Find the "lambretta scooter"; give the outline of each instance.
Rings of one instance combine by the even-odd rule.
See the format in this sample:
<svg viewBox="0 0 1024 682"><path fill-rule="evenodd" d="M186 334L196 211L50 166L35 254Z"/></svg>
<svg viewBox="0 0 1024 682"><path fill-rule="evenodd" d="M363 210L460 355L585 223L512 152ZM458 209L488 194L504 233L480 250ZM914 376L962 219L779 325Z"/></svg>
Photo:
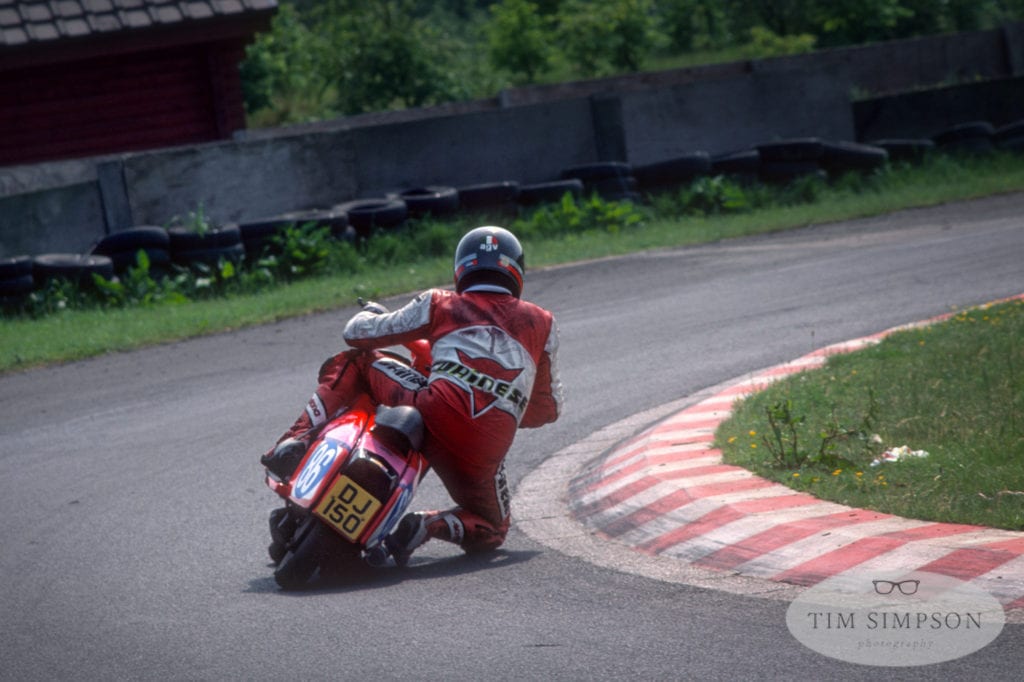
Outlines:
<svg viewBox="0 0 1024 682"><path fill-rule="evenodd" d="M289 481L282 480L267 470L266 485L285 501L285 506L272 512L270 520L272 542L267 550L275 564L274 580L285 590L305 588L316 575L335 578L365 574L368 566L383 566L389 555L385 540L404 514L429 466L420 451L424 429L420 413L413 407L376 405L370 396L362 393L323 426ZM411 362L399 355L392 356L424 372L429 366L429 348L424 340L406 345L412 353Z"/></svg>

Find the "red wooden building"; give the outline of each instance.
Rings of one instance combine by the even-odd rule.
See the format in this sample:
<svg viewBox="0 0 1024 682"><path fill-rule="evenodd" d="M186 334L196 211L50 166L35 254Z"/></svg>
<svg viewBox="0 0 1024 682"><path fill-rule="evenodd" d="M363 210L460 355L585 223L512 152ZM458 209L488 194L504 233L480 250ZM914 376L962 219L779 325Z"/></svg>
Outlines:
<svg viewBox="0 0 1024 682"><path fill-rule="evenodd" d="M0 166L130 151L224 139L246 125L238 66L244 57L244 49L258 31L267 30L278 3L273 0L0 0Z"/></svg>

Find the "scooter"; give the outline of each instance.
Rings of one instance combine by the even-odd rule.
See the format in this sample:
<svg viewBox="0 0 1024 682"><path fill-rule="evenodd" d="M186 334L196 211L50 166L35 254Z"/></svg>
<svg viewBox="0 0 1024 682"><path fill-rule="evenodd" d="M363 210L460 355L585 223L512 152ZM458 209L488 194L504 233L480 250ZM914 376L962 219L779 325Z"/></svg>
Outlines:
<svg viewBox="0 0 1024 682"><path fill-rule="evenodd" d="M286 482L267 470L265 484L285 501L285 506L270 513L271 542L268 551L275 566L274 577L279 586L289 591L306 587L316 575L339 578L364 574L368 567L385 566L390 555L385 540L404 514L429 467L422 454L423 420L415 407L376 405L369 395L362 394L325 424L309 447L294 475ZM429 367L429 348L424 341L406 345L414 355L411 363L398 355L392 356L420 369Z"/></svg>

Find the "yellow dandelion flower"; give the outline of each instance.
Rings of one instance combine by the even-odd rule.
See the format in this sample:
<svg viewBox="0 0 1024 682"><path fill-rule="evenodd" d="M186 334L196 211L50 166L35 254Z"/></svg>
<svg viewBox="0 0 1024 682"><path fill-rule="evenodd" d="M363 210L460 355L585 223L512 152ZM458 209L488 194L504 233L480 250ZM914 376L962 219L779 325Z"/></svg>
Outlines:
<svg viewBox="0 0 1024 682"><path fill-rule="evenodd" d="M842 473L842 469L837 469L832 472L832 476L838 476Z"/></svg>

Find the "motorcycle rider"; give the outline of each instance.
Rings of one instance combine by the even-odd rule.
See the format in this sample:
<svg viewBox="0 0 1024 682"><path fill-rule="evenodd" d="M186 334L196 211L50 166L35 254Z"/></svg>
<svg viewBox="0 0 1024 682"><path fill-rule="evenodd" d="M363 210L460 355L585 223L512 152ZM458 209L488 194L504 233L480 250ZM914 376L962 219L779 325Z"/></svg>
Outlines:
<svg viewBox="0 0 1024 682"><path fill-rule="evenodd" d="M467 232L457 246L454 259L455 290L428 289L399 310L392 312L371 301L345 325L343 337L352 348L331 358L320 368L319 384L304 413L261 462L282 479L292 474L319 428L360 391L368 391L379 404L416 406L427 428L422 451L457 505L452 510L408 513L385 542L398 566L406 565L413 550L434 537L458 544L468 553L491 551L502 545L508 531L510 494L503 464L518 427L538 427L557 420L562 406L562 390L556 366L558 339L557 326L551 312L521 299L525 262L522 246L510 230L486 225ZM425 338L431 347L431 370L428 378L376 349Z"/></svg>

